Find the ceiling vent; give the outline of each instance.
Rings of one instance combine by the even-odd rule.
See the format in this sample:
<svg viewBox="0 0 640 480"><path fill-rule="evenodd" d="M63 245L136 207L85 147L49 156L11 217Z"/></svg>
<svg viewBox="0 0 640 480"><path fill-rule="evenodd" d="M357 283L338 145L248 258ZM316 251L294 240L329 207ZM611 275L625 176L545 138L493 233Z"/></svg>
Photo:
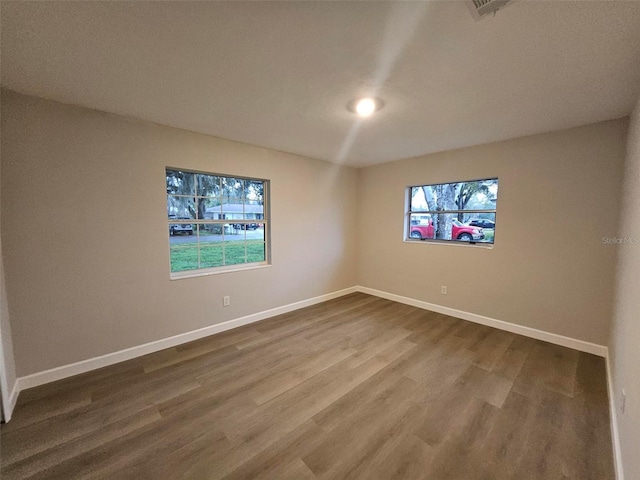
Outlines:
<svg viewBox="0 0 640 480"><path fill-rule="evenodd" d="M494 13L501 8L511 0L468 0L468 4L473 16L476 20L481 18L489 14Z"/></svg>

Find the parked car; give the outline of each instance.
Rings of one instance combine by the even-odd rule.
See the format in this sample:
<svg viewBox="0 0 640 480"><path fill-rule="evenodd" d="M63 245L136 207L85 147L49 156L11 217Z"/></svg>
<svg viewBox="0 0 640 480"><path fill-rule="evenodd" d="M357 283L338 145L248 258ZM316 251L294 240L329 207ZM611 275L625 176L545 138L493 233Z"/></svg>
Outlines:
<svg viewBox="0 0 640 480"><path fill-rule="evenodd" d="M466 241L478 241L484 239L484 234L482 228L463 224L457 220L452 220L452 233L451 238L455 240ZM432 218L425 223L415 224L412 223L410 231L410 237L418 239L435 239L435 231Z"/></svg>
<svg viewBox="0 0 640 480"><path fill-rule="evenodd" d="M457 240L466 241L476 241L484 239L484 234L482 228L480 228L461 223L457 220L452 220L452 238Z"/></svg>
<svg viewBox="0 0 640 480"><path fill-rule="evenodd" d="M256 230L260 225L256 223L251 223L247 224L232 224L233 228L237 229L248 230Z"/></svg>
<svg viewBox="0 0 640 480"><path fill-rule="evenodd" d="M192 224L178 223L180 224L170 224L169 229L170 235L182 234L193 235L193 228ZM180 220L193 220L188 217L182 217L170 216L169 219Z"/></svg>
<svg viewBox="0 0 640 480"><path fill-rule="evenodd" d="M470 221L469 220L468 225L478 227L485 229L495 229L495 222L490 220L484 219L474 219Z"/></svg>

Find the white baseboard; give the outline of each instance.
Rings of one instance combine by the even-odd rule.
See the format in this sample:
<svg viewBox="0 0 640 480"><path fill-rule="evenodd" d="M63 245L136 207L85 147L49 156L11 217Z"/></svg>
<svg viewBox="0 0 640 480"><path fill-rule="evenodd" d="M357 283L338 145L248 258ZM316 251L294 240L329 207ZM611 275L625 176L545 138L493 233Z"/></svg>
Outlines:
<svg viewBox="0 0 640 480"><path fill-rule="evenodd" d="M10 418L16 405L19 393L20 392L19 387L19 383L17 379L16 380L10 393L9 400L9 414L7 420L7 422Z"/></svg>
<svg viewBox="0 0 640 480"><path fill-rule="evenodd" d="M454 317L506 331L574 349L580 351L597 355L602 357L606 357L608 347L544 331L491 318L476 314L418 300L362 286L356 286L357 291L431 311L448 315Z"/></svg>
<svg viewBox="0 0 640 480"><path fill-rule="evenodd" d="M9 406L12 411L20 391L94 370L192 341L235 328L326 301L355 292L360 292L444 314L507 331L605 357L608 349L603 346L487 317L406 297L362 286L355 286L349 288L256 313L174 336L77 362L18 378L11 392Z"/></svg>
<svg viewBox="0 0 640 480"><path fill-rule="evenodd" d="M610 413L611 431L613 453L615 470L615 476L616 480L624 480L624 475L620 442L618 429L617 414L616 398L614 394L613 381L610 365L610 358L607 350L606 363L606 368L609 404Z"/></svg>
<svg viewBox="0 0 640 480"><path fill-rule="evenodd" d="M16 398L19 391L59 380L90 371L94 370L186 343L218 333L266 319L278 315L286 313L346 295L357 291L356 286L267 310L181 334L111 353L21 377L17 380Z"/></svg>
<svg viewBox="0 0 640 480"><path fill-rule="evenodd" d="M18 398L19 392L19 383L17 379L13 385L10 391L6 404L3 401L3 417L5 422L9 422L12 416Z"/></svg>

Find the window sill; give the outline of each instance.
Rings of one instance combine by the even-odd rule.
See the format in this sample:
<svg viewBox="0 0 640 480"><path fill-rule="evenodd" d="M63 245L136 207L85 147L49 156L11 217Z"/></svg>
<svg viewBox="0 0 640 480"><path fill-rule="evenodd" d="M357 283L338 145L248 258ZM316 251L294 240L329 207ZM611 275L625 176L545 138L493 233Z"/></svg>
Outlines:
<svg viewBox="0 0 640 480"><path fill-rule="evenodd" d="M258 264L247 264L239 266L221 267L213 269L192 270L184 272L172 273L170 276L170 281L206 276L216 275L234 272L268 268L272 266L271 264L260 263Z"/></svg>
<svg viewBox="0 0 640 480"><path fill-rule="evenodd" d="M425 240L403 239L404 243L417 244L444 245L458 247L468 247L484 249L493 250L495 244L491 243L479 242L473 243L465 241L435 240L431 240L427 239Z"/></svg>

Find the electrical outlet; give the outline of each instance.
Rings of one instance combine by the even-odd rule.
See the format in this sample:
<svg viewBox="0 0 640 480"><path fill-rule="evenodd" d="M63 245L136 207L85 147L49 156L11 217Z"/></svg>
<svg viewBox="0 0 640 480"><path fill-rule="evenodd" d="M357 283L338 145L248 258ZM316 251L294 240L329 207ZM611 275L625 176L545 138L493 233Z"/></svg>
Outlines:
<svg viewBox="0 0 640 480"><path fill-rule="evenodd" d="M446 285L442 285L441 288L441 293L442 295L446 295L447 293L447 287Z"/></svg>
<svg viewBox="0 0 640 480"><path fill-rule="evenodd" d="M223 299L223 306L230 306L230 296L224 296Z"/></svg>
<svg viewBox="0 0 640 480"><path fill-rule="evenodd" d="M622 393L621 408L621 413L624 414L626 405L626 393L625 389L622 389Z"/></svg>

